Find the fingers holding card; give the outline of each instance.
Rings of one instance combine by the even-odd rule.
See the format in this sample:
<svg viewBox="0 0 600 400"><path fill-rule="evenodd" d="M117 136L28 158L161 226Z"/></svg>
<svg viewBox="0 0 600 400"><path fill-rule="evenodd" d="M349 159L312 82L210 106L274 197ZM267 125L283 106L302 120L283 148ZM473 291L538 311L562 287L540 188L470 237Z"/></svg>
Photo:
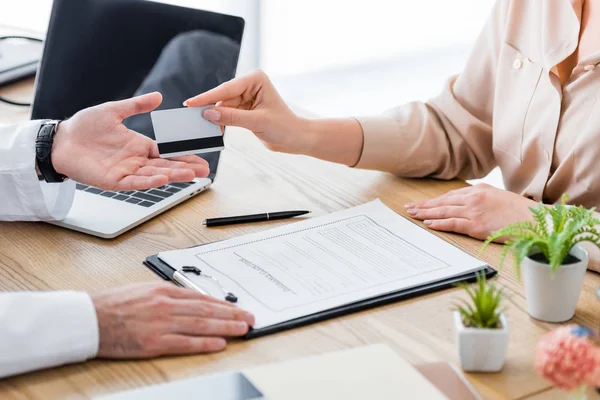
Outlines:
<svg viewBox="0 0 600 400"><path fill-rule="evenodd" d="M206 106L208 107L185 108L155 111L151 113L151 117L157 144L161 158L168 158L191 154L198 154L224 150L224 145L223 136L220 127L206 120L203 116L204 111L215 106Z"/></svg>

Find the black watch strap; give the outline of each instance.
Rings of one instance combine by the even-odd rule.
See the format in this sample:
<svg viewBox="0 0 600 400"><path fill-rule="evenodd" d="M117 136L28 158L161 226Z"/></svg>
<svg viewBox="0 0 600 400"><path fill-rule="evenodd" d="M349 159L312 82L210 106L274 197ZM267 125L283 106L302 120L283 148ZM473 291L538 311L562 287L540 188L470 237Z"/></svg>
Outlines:
<svg viewBox="0 0 600 400"><path fill-rule="evenodd" d="M57 183L62 182L68 179L65 175L59 174L53 167L51 156L54 137L58 124L62 121L49 121L42 124L38 132L36 140L36 160L39 171L45 181L49 183Z"/></svg>

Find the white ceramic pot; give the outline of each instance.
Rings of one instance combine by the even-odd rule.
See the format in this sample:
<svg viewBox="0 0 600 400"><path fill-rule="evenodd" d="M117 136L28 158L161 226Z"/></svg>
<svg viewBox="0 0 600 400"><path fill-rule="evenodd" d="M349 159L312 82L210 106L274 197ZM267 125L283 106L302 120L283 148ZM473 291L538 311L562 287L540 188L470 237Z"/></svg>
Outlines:
<svg viewBox="0 0 600 400"><path fill-rule="evenodd" d="M525 291L527 310L532 317L545 322L563 322L571 319L574 315L588 263L588 252L582 247L576 245L569 253L579 259L579 262L561 266L553 275L548 264L539 262L527 257L523 262L521 268Z"/></svg>
<svg viewBox="0 0 600 400"><path fill-rule="evenodd" d="M500 320L503 328L495 329L482 329L464 326L460 313L455 310L454 315L455 336L458 349L461 367L464 371L481 372L497 372L501 370L504 364L506 352L508 347L509 333L507 321L504 314L501 315Z"/></svg>

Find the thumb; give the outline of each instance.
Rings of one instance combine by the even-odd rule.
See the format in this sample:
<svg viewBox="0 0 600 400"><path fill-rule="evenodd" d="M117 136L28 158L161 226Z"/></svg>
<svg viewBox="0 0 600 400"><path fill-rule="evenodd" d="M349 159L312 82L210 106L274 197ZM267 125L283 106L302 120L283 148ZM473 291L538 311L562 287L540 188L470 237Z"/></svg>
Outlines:
<svg viewBox="0 0 600 400"><path fill-rule="evenodd" d="M151 93L123 100L110 103L110 107L112 110L122 120L134 115L150 112L157 108L162 102L162 95L158 92Z"/></svg>
<svg viewBox="0 0 600 400"><path fill-rule="evenodd" d="M224 126L235 126L245 128L254 131L262 130L260 126L261 124L261 119L264 123L264 118L259 111L253 110L244 110L227 107L215 107L204 111L203 115L205 119L216 124Z"/></svg>

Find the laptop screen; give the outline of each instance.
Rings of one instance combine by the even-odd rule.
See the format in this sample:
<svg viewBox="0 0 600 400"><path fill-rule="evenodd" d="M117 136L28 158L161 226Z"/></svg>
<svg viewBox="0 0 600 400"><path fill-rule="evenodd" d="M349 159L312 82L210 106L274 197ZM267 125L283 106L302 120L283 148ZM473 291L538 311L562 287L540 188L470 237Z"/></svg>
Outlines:
<svg viewBox="0 0 600 400"><path fill-rule="evenodd" d="M82 109L99 104L155 91L162 92L163 102L159 109L180 108L185 99L213 88L235 77L245 22L239 17L141 0L54 0L43 56L37 75L36 89L31 119L66 119ZM149 114L130 117L124 122L129 128L152 138L154 134ZM201 155L210 163L212 180L217 169L219 152Z"/></svg>

